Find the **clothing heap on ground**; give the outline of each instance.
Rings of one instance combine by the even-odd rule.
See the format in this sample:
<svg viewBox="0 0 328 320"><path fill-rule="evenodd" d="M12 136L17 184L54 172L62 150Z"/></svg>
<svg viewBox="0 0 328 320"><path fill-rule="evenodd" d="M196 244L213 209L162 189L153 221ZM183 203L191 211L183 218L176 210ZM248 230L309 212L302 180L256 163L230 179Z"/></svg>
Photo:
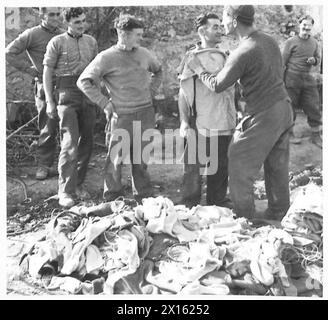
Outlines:
<svg viewBox="0 0 328 320"><path fill-rule="evenodd" d="M257 228L244 218L236 218L230 209L216 206L197 206L189 209L182 205L174 205L171 200L160 196L156 198L145 198L142 205L133 207L124 199L89 207L74 207L69 211L63 211L49 223L44 238L33 245L31 249L22 257L21 264L31 277L38 279L49 290L65 291L74 294L213 294L217 295L236 294L245 294L300 295L311 290L304 289L306 270L295 278L293 274L300 262L286 263L290 251L295 252L310 243L320 246L321 242L290 231L290 225L283 223L284 229L268 225ZM321 187L310 185L303 188L303 194L316 192L322 195ZM316 217L321 213L318 207L310 206L305 209ZM293 205L283 221L288 220L294 211ZM301 200L295 201L295 207Z"/></svg>

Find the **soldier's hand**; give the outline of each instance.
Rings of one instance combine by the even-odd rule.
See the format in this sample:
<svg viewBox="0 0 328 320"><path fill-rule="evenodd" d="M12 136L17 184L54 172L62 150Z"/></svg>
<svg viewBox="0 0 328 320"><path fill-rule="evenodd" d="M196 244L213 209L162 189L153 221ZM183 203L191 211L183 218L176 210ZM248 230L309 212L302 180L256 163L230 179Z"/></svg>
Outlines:
<svg viewBox="0 0 328 320"><path fill-rule="evenodd" d="M311 65L314 65L316 63L316 59L314 57L310 57L307 59L307 63Z"/></svg>
<svg viewBox="0 0 328 320"><path fill-rule="evenodd" d="M112 117L116 117L116 118L118 117L116 112L114 112L114 108L112 102L109 101L106 106L105 105L104 111L106 118L107 122L108 120L109 122Z"/></svg>
<svg viewBox="0 0 328 320"><path fill-rule="evenodd" d="M164 128L164 119L163 115L159 114L161 113L156 112L155 115L155 129L156 129L162 132L162 131Z"/></svg>
<svg viewBox="0 0 328 320"><path fill-rule="evenodd" d="M190 126L189 123L183 120L182 120L180 125L180 129L179 132L181 137L183 138L187 138L189 133Z"/></svg>
<svg viewBox="0 0 328 320"><path fill-rule="evenodd" d="M187 64L189 68L197 74L199 74L204 71L204 69L202 65L200 60L199 59L196 54L190 52L187 58L186 64Z"/></svg>
<svg viewBox="0 0 328 320"><path fill-rule="evenodd" d="M54 119L56 119L58 117L56 105L54 101L47 101L46 104L46 112L49 118Z"/></svg>

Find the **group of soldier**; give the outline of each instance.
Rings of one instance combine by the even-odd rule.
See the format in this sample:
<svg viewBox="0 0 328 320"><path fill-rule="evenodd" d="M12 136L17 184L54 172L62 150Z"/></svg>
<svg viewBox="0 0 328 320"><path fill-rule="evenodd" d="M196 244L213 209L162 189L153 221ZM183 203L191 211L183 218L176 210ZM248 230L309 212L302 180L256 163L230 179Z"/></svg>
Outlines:
<svg viewBox="0 0 328 320"><path fill-rule="evenodd" d="M296 109L301 108L307 116L312 133L312 142L322 148L322 124L318 93L315 81L311 75L311 67L321 63L321 53L318 43L310 34L314 21L310 16L301 16L299 34L287 40L282 53L273 38L255 27L255 10L252 5L224 6L222 18L213 12L201 14L194 22L200 41L187 52L180 67L180 89L179 94L180 134L185 140L185 155L191 146L188 142L191 132L196 132L197 140L208 147L215 147L217 165L214 171L207 174L206 204L230 207L237 215L252 219L256 217L253 190L254 181L263 164L268 207L264 217L279 220L289 208L289 142L296 116ZM154 97L162 81L162 66L153 53L140 45L145 25L141 20L128 14L122 14L114 21L118 39L116 44L98 54L97 40L86 33L86 12L80 7L62 9L55 7L41 7L40 12L41 24L26 30L6 47L6 61L20 70L31 74L35 80L35 96L40 134L38 145L38 167L35 178L42 180L52 175L56 148L56 137L59 126L60 142L60 152L58 162L58 192L59 204L68 209L75 204L77 199L89 199L90 195L84 183L93 146L93 132L96 120L97 108L102 109L106 117L109 134L107 158L105 162L103 199L109 202L125 194L121 179L122 159L117 149L119 130L125 129L133 142L133 123L138 122L141 128L141 134L155 125ZM133 195L138 202L153 194L146 159L140 156L144 145L134 146L132 142L129 146L131 156L131 171ZM185 157L181 203L191 207L200 203L201 195L201 174L199 161L191 162ZM239 45L227 55L220 48L223 27L226 35L237 37ZM242 119L238 122L235 98L235 89L237 85L245 102ZM15 57L24 51L28 53L33 67L24 65ZM66 31L59 28L61 16L67 27Z"/></svg>

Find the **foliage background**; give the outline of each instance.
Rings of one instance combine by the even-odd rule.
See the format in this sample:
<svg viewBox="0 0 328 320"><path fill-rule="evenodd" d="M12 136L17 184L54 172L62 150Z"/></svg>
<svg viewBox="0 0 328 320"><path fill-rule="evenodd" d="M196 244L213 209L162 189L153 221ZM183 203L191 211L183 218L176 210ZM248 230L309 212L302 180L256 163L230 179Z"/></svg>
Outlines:
<svg viewBox="0 0 328 320"><path fill-rule="evenodd" d="M214 11L221 17L223 6L148 6L108 7L86 7L88 27L87 33L91 34L97 39L100 50L104 50L116 42L116 32L113 26L114 19L122 12L133 14L144 20L146 26L142 45L153 51L162 64L164 72L164 80L157 96L158 100L168 101L167 106L174 101L178 88L176 69L188 46L199 39L194 29L193 20L201 13L208 11ZM299 15L312 12L315 6L294 6L291 13L286 11L283 5L265 5L256 7L256 19L257 27L270 34L275 38L281 47L286 38L290 36L290 31L296 29L295 24ZM32 80L30 76L22 73L7 65L6 71L7 81L6 93L7 101L18 100L33 100ZM37 8L20 8L20 27L16 29L6 29L6 44L13 40L22 31L39 23ZM221 46L223 50L232 49L237 45L234 39L223 36ZM316 36L321 42L322 20L316 26ZM26 53L19 57L29 63ZM286 27L287 23L292 25L291 29ZM6 12L10 12L10 8L6 8Z"/></svg>

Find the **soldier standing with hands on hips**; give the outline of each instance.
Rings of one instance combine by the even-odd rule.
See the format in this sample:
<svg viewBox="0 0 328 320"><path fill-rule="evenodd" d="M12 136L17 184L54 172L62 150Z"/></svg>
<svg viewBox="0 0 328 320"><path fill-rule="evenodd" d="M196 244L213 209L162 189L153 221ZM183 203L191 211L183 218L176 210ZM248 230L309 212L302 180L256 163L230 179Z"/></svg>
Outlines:
<svg viewBox="0 0 328 320"><path fill-rule="evenodd" d="M104 172L104 199L111 201L124 194L121 178L122 158L130 157L131 165L133 197L139 202L144 198L152 195L150 178L147 168L147 159L143 157L143 149L146 143L143 139L139 145L133 143L134 130L135 126L139 126L141 137L146 130L155 128L155 110L152 102L156 92L162 81L162 72L161 65L150 51L140 45L143 33L144 25L142 21L133 16L126 14L122 14L115 20L115 25L118 35L118 40L117 44L101 52L97 56L82 73L77 83L81 91L104 110L110 129L110 136ZM123 130L126 134L130 143L128 147L128 155L121 156L117 146L120 142L119 134ZM108 92L110 99L101 93L100 82L103 82Z"/></svg>
<svg viewBox="0 0 328 320"><path fill-rule="evenodd" d="M60 22L61 14L60 8L56 7L39 7L39 13L41 20L40 25L27 29L22 33L6 47L6 61L20 71L30 74L34 79L34 89L35 103L38 114L38 128L40 133L38 141L37 153L38 167L36 171L36 179L43 180L55 173L57 173L57 169L52 168L55 159L56 151L56 137L58 130L58 120L47 116L46 110L46 106L43 82L42 78L43 72L43 60L48 42L55 36L65 32L58 27ZM18 59L18 55L24 52L26 51L32 64L27 66L21 59Z"/></svg>

